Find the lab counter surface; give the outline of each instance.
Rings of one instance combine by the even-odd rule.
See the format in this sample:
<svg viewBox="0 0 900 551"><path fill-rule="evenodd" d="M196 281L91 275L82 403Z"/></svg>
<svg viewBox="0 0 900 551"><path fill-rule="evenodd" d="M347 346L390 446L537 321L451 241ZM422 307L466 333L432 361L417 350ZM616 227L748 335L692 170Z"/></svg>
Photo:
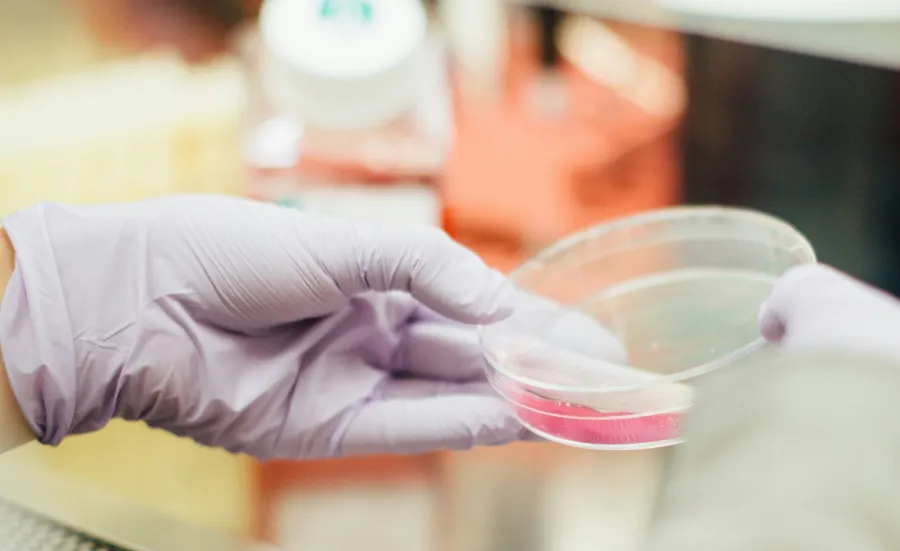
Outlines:
<svg viewBox="0 0 900 551"><path fill-rule="evenodd" d="M117 498L103 492L95 485L85 484L23 461L27 456L18 456L14 453L0 461L0 505L8 504L38 515L65 528L101 541L123 551L279 551L275 546L241 540L175 520L153 511L135 505L133 501ZM43 546L37 547L27 541L30 535L18 545L25 549L51 549ZM0 541L0 548L5 549L4 542Z"/></svg>
<svg viewBox="0 0 900 551"><path fill-rule="evenodd" d="M448 474L480 467L513 484L540 479L544 498L531 501L526 507L538 515L533 526L507 525L506 531L515 530L516 534L497 534L500 539L482 540L483 522L492 516L497 505L490 492L491 484L486 485L487 494L464 492L466 500L455 504L460 513L451 523L453 533L446 533L439 548L460 548L486 550L504 546L501 542L522 541L522 530L526 530L529 548L559 550L638 551L643 542L655 501L666 450L660 449L624 453L574 450L560 457L558 446L529 444L535 448L526 458L510 449L479 449L459 455ZM238 539L176 520L112 495L94 484L88 484L28 462L30 454L14 452L0 459L0 513L5 504L11 504L116 547L90 548L124 551L277 551L282 548ZM328 547L298 546L297 542L285 541L286 548L319 551ZM498 455L509 458L501 474L496 470ZM379 530L370 524L354 528L369 533ZM550 462L556 467L548 470L539 467Z"/></svg>

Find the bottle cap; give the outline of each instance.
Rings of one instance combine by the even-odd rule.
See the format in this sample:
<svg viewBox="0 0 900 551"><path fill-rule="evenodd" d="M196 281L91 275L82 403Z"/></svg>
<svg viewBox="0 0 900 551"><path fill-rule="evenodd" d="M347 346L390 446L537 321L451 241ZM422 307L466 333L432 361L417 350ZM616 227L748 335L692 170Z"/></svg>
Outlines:
<svg viewBox="0 0 900 551"><path fill-rule="evenodd" d="M260 17L260 33L265 52L262 66L264 85L272 101L303 122L328 129L349 130L373 127L392 121L411 109L415 102L423 69L423 47L428 35L428 18L420 0L267 0L263 5Z"/></svg>

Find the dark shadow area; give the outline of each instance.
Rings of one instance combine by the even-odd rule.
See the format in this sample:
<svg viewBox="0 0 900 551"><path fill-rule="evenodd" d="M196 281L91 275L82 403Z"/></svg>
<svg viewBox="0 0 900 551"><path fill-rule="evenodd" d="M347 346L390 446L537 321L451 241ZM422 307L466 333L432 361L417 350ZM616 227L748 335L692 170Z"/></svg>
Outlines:
<svg viewBox="0 0 900 551"><path fill-rule="evenodd" d="M822 260L900 295L900 72L896 72L706 38L691 37L687 40L688 84L690 100L683 136L685 197L689 203L713 203L746 206L769 212L790 221L809 237Z"/></svg>

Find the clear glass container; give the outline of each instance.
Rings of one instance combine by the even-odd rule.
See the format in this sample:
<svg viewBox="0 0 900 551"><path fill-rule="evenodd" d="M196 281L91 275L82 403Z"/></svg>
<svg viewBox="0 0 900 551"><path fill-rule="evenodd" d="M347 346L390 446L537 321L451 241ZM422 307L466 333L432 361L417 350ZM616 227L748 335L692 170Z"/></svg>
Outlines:
<svg viewBox="0 0 900 551"><path fill-rule="evenodd" d="M680 441L680 417L690 407L696 379L764 346L757 325L758 311L777 278L791 267L816 261L813 249L804 237L791 226L773 217L747 210L715 207L674 207L605 223L566 239L538 254L510 276L527 298L511 319L482 329L481 340L491 383L513 406L521 420L538 435L570 445L598 449L633 449L659 447Z"/></svg>

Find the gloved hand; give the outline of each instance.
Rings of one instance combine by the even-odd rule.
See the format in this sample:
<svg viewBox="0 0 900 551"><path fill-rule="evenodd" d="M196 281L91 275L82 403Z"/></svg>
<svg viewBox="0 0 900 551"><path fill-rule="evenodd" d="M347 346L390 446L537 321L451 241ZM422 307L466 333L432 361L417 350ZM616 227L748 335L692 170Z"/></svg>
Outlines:
<svg viewBox="0 0 900 551"><path fill-rule="evenodd" d="M808 265L792 269L779 280L760 312L760 328L764 337L770 341L778 343L790 350L807 351L825 350L900 358L900 302L892 296L825 265Z"/></svg>
<svg viewBox="0 0 900 551"><path fill-rule="evenodd" d="M55 445L68 435L97 430L114 417L140 421L208 445L265 458L311 458L376 453L415 453L436 448L461 448L514 441L527 434L484 380L482 358L473 324L486 324L506 317L514 309L515 293L503 276L487 268L473 253L456 244L438 230L379 226L321 217L266 204L214 196L187 196L130 204L94 206L38 205L9 216L3 222L16 250L16 267L0 309L0 345L17 400L40 441Z"/></svg>
<svg viewBox="0 0 900 551"><path fill-rule="evenodd" d="M756 356L705 380L684 426L686 443L676 448L668 461L644 551L680 551L704 549L779 551L865 549L891 549L898 536L900 433L894 430L900 379L896 361L900 355L900 301L827 266L811 265L792 269L779 280L760 312L760 327L764 336L788 353Z"/></svg>

